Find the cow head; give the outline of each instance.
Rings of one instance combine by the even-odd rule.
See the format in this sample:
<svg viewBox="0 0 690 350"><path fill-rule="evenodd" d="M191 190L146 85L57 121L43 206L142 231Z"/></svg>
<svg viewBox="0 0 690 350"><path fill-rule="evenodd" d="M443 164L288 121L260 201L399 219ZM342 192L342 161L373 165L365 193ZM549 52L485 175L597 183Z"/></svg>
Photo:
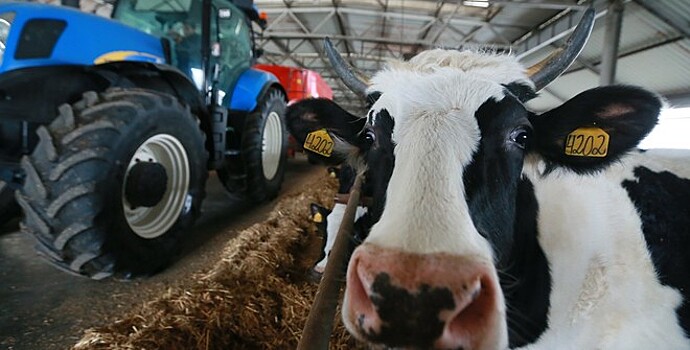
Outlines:
<svg viewBox="0 0 690 350"><path fill-rule="evenodd" d="M513 57L485 53L433 50L424 52L407 62L394 63L374 76L366 86L366 92L376 100L365 117L354 116L330 101L321 99L307 100L293 105L288 112L288 125L294 136L303 143L312 131L323 130L331 136L332 150L310 155L310 159L334 165L346 160L368 173L367 181L374 182L374 224L366 240L355 251L349 263L342 317L348 330L360 340L392 347L432 348L501 349L508 346L505 302L497 271L510 263L516 217L516 199L525 157L530 153L541 155L550 164L564 164L578 171L605 165L636 144L654 124L648 116L657 98L639 89L622 87L596 89L579 95L555 110L541 115L531 114L523 105L524 100L534 95L535 87L544 87L544 81L533 82ZM572 130L593 125L605 129L611 137L605 157L572 160L573 155L563 155L564 141ZM362 84L345 80L351 87L360 88ZM625 123L640 126L630 128Z"/></svg>

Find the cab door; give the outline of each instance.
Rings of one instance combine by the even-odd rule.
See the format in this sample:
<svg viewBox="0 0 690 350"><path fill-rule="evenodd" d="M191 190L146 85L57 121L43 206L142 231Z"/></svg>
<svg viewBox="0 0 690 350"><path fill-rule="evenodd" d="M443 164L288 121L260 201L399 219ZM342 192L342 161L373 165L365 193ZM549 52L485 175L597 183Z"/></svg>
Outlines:
<svg viewBox="0 0 690 350"><path fill-rule="evenodd" d="M236 83L240 75L246 70L250 68L252 60L252 43L249 22L242 11L228 1L222 0L213 0L215 16L211 16L212 20L211 29L212 57L219 66L218 84L217 88L222 91L221 95L230 94Z"/></svg>

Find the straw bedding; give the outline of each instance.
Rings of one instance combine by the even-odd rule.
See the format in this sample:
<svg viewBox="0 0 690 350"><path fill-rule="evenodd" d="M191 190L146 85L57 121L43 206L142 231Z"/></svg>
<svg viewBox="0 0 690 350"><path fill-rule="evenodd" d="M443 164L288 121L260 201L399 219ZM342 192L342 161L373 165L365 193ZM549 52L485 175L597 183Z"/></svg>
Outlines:
<svg viewBox="0 0 690 350"><path fill-rule="evenodd" d="M303 193L286 198L277 204L267 221L255 225L243 231L227 245L219 262L209 271L196 277L196 282L185 288L172 288L163 296L151 301L112 324L104 327L88 329L82 339L74 346L73 350L108 349L295 349L318 286L307 278L307 273L319 256L320 240L310 219L309 204L315 202L332 207L336 181L324 174L320 185L310 186ZM347 334L337 313L336 325L330 340L330 349L347 349L362 348Z"/></svg>

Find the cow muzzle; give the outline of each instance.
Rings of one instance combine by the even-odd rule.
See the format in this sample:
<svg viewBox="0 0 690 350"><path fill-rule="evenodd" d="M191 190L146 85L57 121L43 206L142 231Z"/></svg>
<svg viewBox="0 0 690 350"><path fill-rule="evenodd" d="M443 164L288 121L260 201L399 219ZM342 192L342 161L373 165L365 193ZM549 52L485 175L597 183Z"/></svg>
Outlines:
<svg viewBox="0 0 690 350"><path fill-rule="evenodd" d="M447 253L427 254L408 253L364 243L355 251L350 261L347 274L347 284L343 308L343 319L348 330L358 339L374 344L395 348L434 349L501 349L507 347L507 334L502 293L499 286L495 270L490 262L472 257L455 256Z"/></svg>

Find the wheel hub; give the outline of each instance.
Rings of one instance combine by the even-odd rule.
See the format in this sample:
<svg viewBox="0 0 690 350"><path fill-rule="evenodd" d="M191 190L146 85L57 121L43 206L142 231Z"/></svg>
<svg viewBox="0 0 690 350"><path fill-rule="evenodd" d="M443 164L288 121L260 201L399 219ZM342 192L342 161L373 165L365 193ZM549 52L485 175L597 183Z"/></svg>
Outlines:
<svg viewBox="0 0 690 350"><path fill-rule="evenodd" d="M163 198L165 194L167 186L168 178L165 167L159 163L149 162L143 162L139 161L129 170L128 179L125 188L125 198L134 210L138 207L153 207L159 203Z"/></svg>
<svg viewBox="0 0 690 350"><path fill-rule="evenodd" d="M142 143L131 158L125 177L122 194L122 203L126 220L131 229L141 238L152 239L160 236L167 232L175 223L183 210L190 207L191 197L188 193L191 174L189 161L185 148L177 138L167 134L159 134L151 137Z"/></svg>
<svg viewBox="0 0 690 350"><path fill-rule="evenodd" d="M277 173L281 158L283 140L282 127L282 123L280 115L276 112L272 111L267 118L263 133L262 148L262 165L264 176L267 180L272 180Z"/></svg>

